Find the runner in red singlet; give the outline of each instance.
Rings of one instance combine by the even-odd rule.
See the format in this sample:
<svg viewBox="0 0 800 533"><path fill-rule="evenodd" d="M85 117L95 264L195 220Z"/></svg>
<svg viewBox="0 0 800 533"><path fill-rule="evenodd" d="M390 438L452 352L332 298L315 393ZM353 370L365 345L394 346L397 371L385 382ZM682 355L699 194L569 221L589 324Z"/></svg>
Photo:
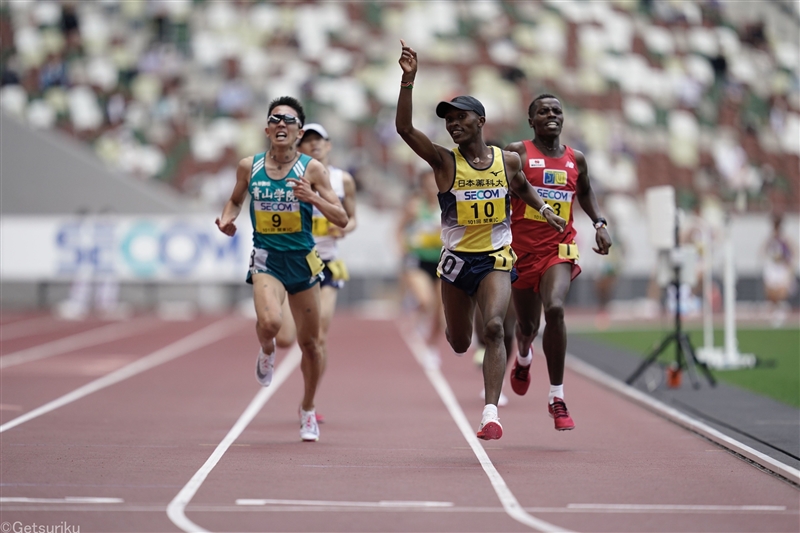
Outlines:
<svg viewBox="0 0 800 533"><path fill-rule="evenodd" d="M563 307L571 282L581 271L577 263L579 255L575 240L576 232L573 226L573 205L576 198L584 211L592 220L596 229L596 253L606 255L611 245L606 220L600 216L598 204L589 180L586 159L582 153L559 143L563 122L563 110L560 102L554 95L544 94L534 99L528 109L529 123L535 134L534 141L526 140L510 144L506 149L520 154L524 175L547 205L539 213L518 199L512 199L512 223L513 247L518 256L517 268L519 277L512 285L512 296L517 315L516 335L519 351L510 378L512 389L519 395L526 394L530 381L529 371L532 358L531 344L538 332L542 308L546 322L542 340L551 385L548 406L557 430L572 430L575 425L564 402L563 377L567 341ZM554 232L542 215L547 208L568 221L563 233Z"/></svg>

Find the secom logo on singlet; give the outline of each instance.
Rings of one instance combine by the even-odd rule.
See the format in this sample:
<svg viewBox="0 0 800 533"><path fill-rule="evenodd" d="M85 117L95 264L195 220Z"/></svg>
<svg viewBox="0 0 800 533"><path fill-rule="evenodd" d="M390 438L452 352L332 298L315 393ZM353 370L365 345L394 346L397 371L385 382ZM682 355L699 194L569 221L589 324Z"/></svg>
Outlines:
<svg viewBox="0 0 800 533"><path fill-rule="evenodd" d="M256 210L274 212L298 212L300 207L298 202L267 202L261 201L255 203Z"/></svg>
<svg viewBox="0 0 800 533"><path fill-rule="evenodd" d="M493 189L476 189L470 190L454 191L458 200L468 201L485 200L490 200L504 198L506 194L506 190L501 188L497 188Z"/></svg>

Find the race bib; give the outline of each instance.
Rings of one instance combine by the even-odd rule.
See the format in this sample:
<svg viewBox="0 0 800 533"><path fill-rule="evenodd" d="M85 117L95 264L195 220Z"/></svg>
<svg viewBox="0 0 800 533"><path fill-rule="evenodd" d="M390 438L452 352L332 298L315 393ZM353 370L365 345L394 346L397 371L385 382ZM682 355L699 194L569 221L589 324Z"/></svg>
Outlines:
<svg viewBox="0 0 800 533"><path fill-rule="evenodd" d="M318 252L316 248L313 248L306 256L306 260L311 272L311 277L318 275L324 268L324 263L320 257Z"/></svg>
<svg viewBox="0 0 800 533"><path fill-rule="evenodd" d="M559 259L578 260L580 256L579 251L577 246L574 241L573 243L559 243L558 254Z"/></svg>
<svg viewBox="0 0 800 533"><path fill-rule="evenodd" d="M495 259L494 269L502 271L510 271L518 258L510 246L505 246L505 247L489 255Z"/></svg>
<svg viewBox="0 0 800 533"><path fill-rule="evenodd" d="M253 201L256 226L256 232L263 234L275 234L296 233L302 231L302 222L299 202L259 201Z"/></svg>
<svg viewBox="0 0 800 533"><path fill-rule="evenodd" d="M505 209L507 188L489 188L485 189L453 190L456 199L457 215L457 224L464 226L487 225L501 223L506 217Z"/></svg>
<svg viewBox="0 0 800 533"><path fill-rule="evenodd" d="M343 260L339 259L328 262L327 266L331 273L334 281L345 281L349 280L349 273L345 264Z"/></svg>
<svg viewBox="0 0 800 533"><path fill-rule="evenodd" d="M268 251L264 249L254 248L251 253L250 257L249 268L252 274L266 271L266 263L268 255Z"/></svg>
<svg viewBox="0 0 800 533"><path fill-rule="evenodd" d="M567 221L569 221L574 192L557 189L552 189L541 187L536 187L535 189L544 202L551 206L555 214ZM524 218L540 222L547 222L545 218L533 207L526 205Z"/></svg>
<svg viewBox="0 0 800 533"><path fill-rule="evenodd" d="M452 282L454 282L460 273L464 265L464 260L446 249L443 249L440 257L440 261L437 267L437 273L440 277Z"/></svg>
<svg viewBox="0 0 800 533"><path fill-rule="evenodd" d="M312 219L312 230L313 236L318 237L322 237L329 236L329 221L323 216L314 216Z"/></svg>

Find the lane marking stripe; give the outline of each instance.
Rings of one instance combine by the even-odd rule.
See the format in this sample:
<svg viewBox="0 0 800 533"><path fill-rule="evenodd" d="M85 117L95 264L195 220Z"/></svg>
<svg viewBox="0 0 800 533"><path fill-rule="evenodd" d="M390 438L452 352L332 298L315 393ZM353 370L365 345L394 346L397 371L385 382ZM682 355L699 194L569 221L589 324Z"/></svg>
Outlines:
<svg viewBox="0 0 800 533"><path fill-rule="evenodd" d="M418 334L409 328L407 332L397 323L401 336L420 365L424 370L429 380L447 408L451 416L483 468L491 483L503 507L508 515L515 520L538 531L546 533L570 533L568 530L534 517L527 513L519 503L499 473L494 466L467 419L448 383L438 368L434 369L428 367L426 360L427 350L424 342Z"/></svg>
<svg viewBox="0 0 800 533"><path fill-rule="evenodd" d="M233 426L206 461L169 504L167 508L167 514L170 520L183 531L190 532L208 532L185 516L185 509L207 477L228 449L293 371L299 366L301 359L301 351L296 343L275 371L271 385L265 388L261 388Z"/></svg>
<svg viewBox="0 0 800 533"><path fill-rule="evenodd" d="M786 506L758 505L713 505L669 504L584 504L572 503L567 505L567 509L580 510L611 510L634 511L786 511Z"/></svg>
<svg viewBox="0 0 800 533"><path fill-rule="evenodd" d="M753 461L768 470L786 478L796 484L800 484L800 470L770 457L728 436L708 425L681 412L620 381L572 355L567 353L566 365L572 370L599 383L604 386L625 396L652 411L683 427L695 432L726 448L734 451Z"/></svg>
<svg viewBox="0 0 800 533"><path fill-rule="evenodd" d="M230 335L243 325L243 321L236 319L222 319L171 344L166 346L111 373L101 377L52 401L7 422L0 426L1 433L76 401L86 396L177 358Z"/></svg>
<svg viewBox="0 0 800 533"><path fill-rule="evenodd" d="M79 349L94 346L127 337L135 333L151 323L149 320L140 320L106 325L60 339L5 355L0 358L0 369L51 357Z"/></svg>
<svg viewBox="0 0 800 533"><path fill-rule="evenodd" d="M60 503L73 504L77 503L96 504L109 504L124 503L124 500L120 498L94 497L76 497L54 498L38 498L16 497L0 497L0 503Z"/></svg>
<svg viewBox="0 0 800 533"><path fill-rule="evenodd" d="M416 507L427 508L434 508L453 507L453 502L429 501L385 501L371 502L337 501L297 500L265 499L236 499L236 505L247 506L282 505L295 506L351 507L404 508L412 508Z"/></svg>

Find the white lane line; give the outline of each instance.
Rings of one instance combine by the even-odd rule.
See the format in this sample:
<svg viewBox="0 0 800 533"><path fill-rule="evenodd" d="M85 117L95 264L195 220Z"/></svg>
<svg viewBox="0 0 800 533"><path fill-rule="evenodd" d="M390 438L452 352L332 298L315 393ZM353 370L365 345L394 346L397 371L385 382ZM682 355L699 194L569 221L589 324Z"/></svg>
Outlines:
<svg viewBox="0 0 800 533"><path fill-rule="evenodd" d="M431 501L382 501L372 502L338 501L300 500L264 499L236 499L236 505L245 506L262 506L267 505L290 506L310 506L333 507L370 508L442 508L453 507L453 502Z"/></svg>
<svg viewBox="0 0 800 533"><path fill-rule="evenodd" d="M733 512L740 511L786 511L786 506L756 505L703 505L681 504L584 504L572 503L567 505L567 509L578 510L589 510L638 512L645 511L649 512L670 511L688 511L692 512L719 511Z"/></svg>
<svg viewBox="0 0 800 533"><path fill-rule="evenodd" d="M4 341L16 338L22 337L55 329L56 326L62 324L57 319L50 315L46 315L24 320L17 321L12 323L0 324L0 341Z"/></svg>
<svg viewBox="0 0 800 533"><path fill-rule="evenodd" d="M139 320L127 322L111 324L86 331L60 339L8 354L0 357L0 369L46 358L76 350L109 342L129 336L142 329L142 327L151 322L147 320Z"/></svg>
<svg viewBox="0 0 800 533"><path fill-rule="evenodd" d="M265 388L261 388L233 426L211 455L201 467L168 505L167 514L171 521L182 530L188 532L206 532L208 531L191 521L185 514L185 509L207 477L229 448L241 434L265 404L269 400L288 377L299 365L301 360L301 351L296 343L275 371L271 385Z"/></svg>
<svg viewBox="0 0 800 533"><path fill-rule="evenodd" d="M566 533L570 531L532 516L524 510L494 466L485 450L477 438L475 431L469 423L447 381L439 370L430 368L426 361L427 349L424 342L416 332L410 329L406 332L398 322L398 328L402 337L417 360L424 370L429 380L447 408L451 416L483 468L491 483L503 507L508 515L515 520L538 531L549 533L561 532Z"/></svg>
<svg viewBox="0 0 800 533"><path fill-rule="evenodd" d="M618 380L572 355L568 354L566 365L572 370L599 383L604 386L631 399L642 406L666 418L679 425L697 433L724 447L742 455L768 470L786 478L796 484L800 484L800 470L770 457L736 440L706 424L683 413Z"/></svg>
<svg viewBox="0 0 800 533"><path fill-rule="evenodd" d="M124 503L124 499L118 498L90 497L76 497L54 498L38 498L16 497L0 497L0 503L57 503L74 504L78 503L95 504L111 504Z"/></svg>
<svg viewBox="0 0 800 533"><path fill-rule="evenodd" d="M219 340L235 332L243 323L238 319L222 319L173 343L127 365L111 373L99 378L52 401L9 421L0 426L1 433L80 399L88 395L127 379Z"/></svg>

